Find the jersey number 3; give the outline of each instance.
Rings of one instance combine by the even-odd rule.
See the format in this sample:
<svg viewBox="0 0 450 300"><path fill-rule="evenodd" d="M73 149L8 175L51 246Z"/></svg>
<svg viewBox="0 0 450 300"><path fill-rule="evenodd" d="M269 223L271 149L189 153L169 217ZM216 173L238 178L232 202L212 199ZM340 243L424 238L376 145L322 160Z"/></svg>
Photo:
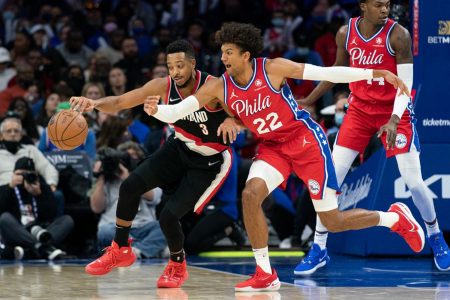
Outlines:
<svg viewBox="0 0 450 300"><path fill-rule="evenodd" d="M279 128L283 125L280 120L279 122L278 119L278 114L274 112L272 112L267 115L265 119L259 118L255 119L253 122L254 125L258 125L257 132L260 134L264 134L275 130Z"/></svg>

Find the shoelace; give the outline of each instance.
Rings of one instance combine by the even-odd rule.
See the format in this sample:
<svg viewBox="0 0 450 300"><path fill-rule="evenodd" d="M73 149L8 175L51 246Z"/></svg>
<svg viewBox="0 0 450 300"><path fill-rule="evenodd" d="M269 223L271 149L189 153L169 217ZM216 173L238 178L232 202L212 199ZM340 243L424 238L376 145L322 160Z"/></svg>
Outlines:
<svg viewBox="0 0 450 300"><path fill-rule="evenodd" d="M171 277L181 278L183 275L184 271L181 265L179 266L172 265L168 265L164 271L163 276L167 278L173 278Z"/></svg>
<svg viewBox="0 0 450 300"><path fill-rule="evenodd" d="M108 267L111 267L115 265L117 261L116 253L115 253L114 249L110 246L107 247L102 250L105 252L104 256L107 256L109 262Z"/></svg>
<svg viewBox="0 0 450 300"><path fill-rule="evenodd" d="M444 246L444 244L439 242L439 238L435 238L433 242L434 247L433 247L435 250L435 255L437 256L441 256L446 255L449 250L448 247Z"/></svg>

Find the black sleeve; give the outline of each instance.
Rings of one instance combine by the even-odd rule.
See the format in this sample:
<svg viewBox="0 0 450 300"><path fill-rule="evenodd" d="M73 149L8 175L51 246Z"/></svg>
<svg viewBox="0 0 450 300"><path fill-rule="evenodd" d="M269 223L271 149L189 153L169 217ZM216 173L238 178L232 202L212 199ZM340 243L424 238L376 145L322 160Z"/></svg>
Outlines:
<svg viewBox="0 0 450 300"><path fill-rule="evenodd" d="M53 220L56 216L57 204L52 191L50 187L40 175L41 195L37 196L36 200L38 208L38 219L41 221L49 221Z"/></svg>
<svg viewBox="0 0 450 300"><path fill-rule="evenodd" d="M19 213L20 216L20 212L18 209L18 204L14 193L14 189L10 188L8 183L5 185L0 186L0 215L5 212L10 212L16 215Z"/></svg>

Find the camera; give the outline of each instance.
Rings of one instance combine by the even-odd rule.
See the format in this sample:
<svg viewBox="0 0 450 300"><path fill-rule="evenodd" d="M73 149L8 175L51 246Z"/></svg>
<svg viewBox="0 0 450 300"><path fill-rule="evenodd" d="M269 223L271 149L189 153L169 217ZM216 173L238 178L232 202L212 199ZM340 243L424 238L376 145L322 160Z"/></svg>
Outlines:
<svg viewBox="0 0 450 300"><path fill-rule="evenodd" d="M128 167L130 159L128 153L119 151L109 147L102 149L98 151L97 155L98 159L102 162L102 167L99 173L93 173L94 177L98 177L100 174L104 175L106 180L111 180L117 177L118 173L120 172L119 163L122 163L126 167Z"/></svg>
<svg viewBox="0 0 450 300"><path fill-rule="evenodd" d="M37 174L35 172L31 171L25 171L27 172L23 172L22 174L24 181L25 181L30 184L36 183L38 180L39 179Z"/></svg>

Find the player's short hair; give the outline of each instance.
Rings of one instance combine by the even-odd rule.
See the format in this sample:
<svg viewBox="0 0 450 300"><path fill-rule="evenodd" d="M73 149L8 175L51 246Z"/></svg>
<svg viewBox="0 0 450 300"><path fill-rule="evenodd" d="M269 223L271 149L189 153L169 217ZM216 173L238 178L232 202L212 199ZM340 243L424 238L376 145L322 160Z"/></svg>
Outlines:
<svg viewBox="0 0 450 300"><path fill-rule="evenodd" d="M195 58L195 52L193 47L192 44L185 40L176 40L168 45L166 49L166 55L176 53L182 52L186 54L185 55L190 57L191 58Z"/></svg>
<svg viewBox="0 0 450 300"><path fill-rule="evenodd" d="M261 30L253 25L249 24L241 23L232 22L223 24L220 30L216 32L215 36L216 42L220 45L227 43L236 44L243 52L248 51L251 59L255 57L262 51L263 47L263 41L261 35Z"/></svg>

